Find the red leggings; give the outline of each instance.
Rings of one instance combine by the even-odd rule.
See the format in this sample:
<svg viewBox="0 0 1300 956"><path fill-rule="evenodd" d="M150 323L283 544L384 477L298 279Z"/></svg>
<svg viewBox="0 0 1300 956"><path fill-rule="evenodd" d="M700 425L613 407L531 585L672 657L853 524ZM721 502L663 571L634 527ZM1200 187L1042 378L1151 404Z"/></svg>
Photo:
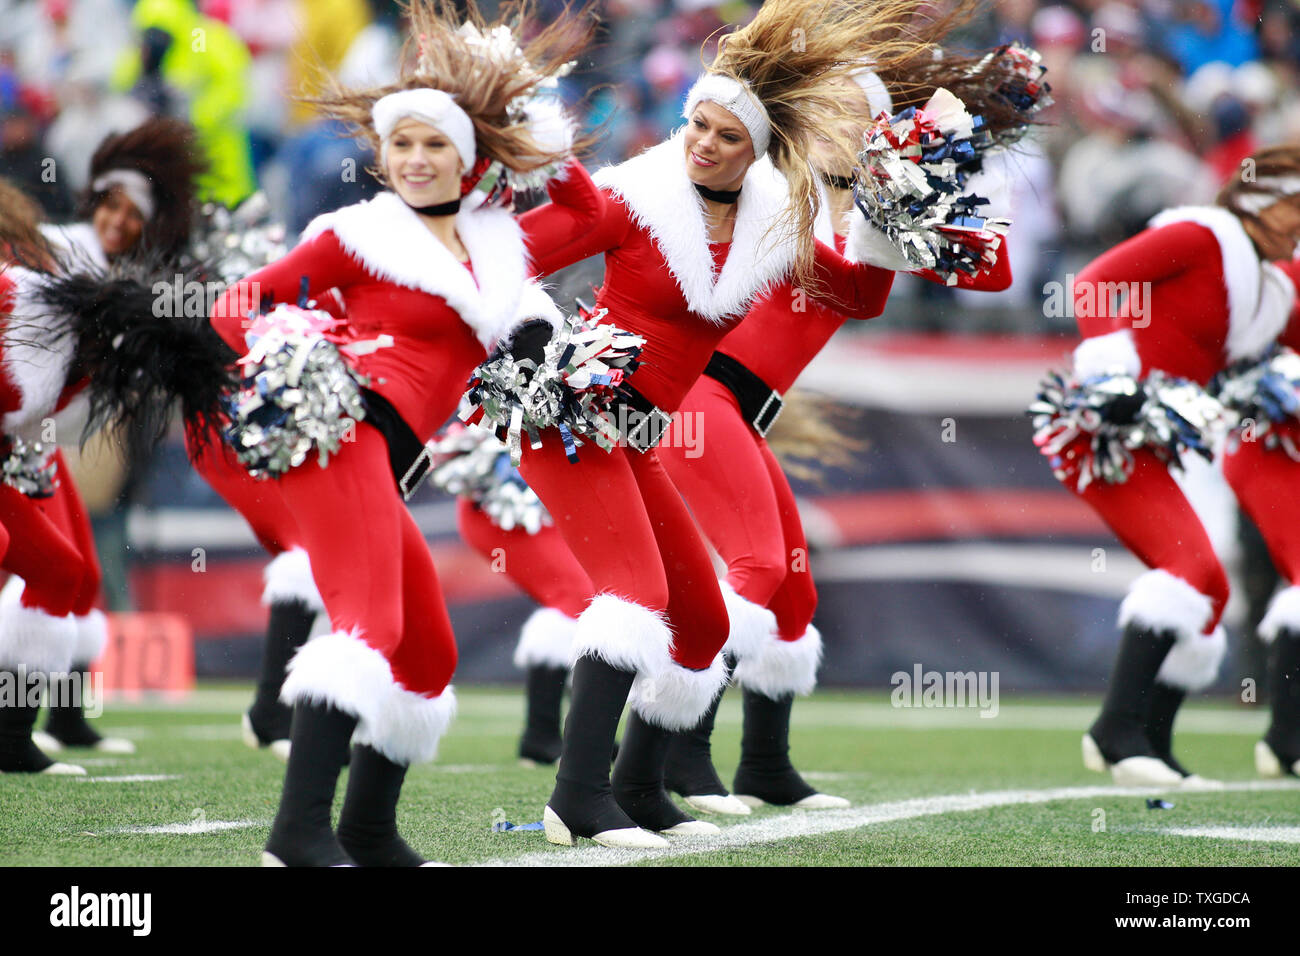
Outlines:
<svg viewBox="0 0 1300 956"><path fill-rule="evenodd" d="M273 480L258 480L249 475L220 435L214 431L200 450L186 432L186 448L195 469L226 503L243 517L264 549L274 557L298 544L298 529Z"/></svg>
<svg viewBox="0 0 1300 956"><path fill-rule="evenodd" d="M1141 449L1135 453L1134 472L1125 483L1112 484L1096 479L1080 494L1071 479L1065 483L1096 511L1126 547L1152 569L1161 569L1186 582L1211 601L1213 611L1203 633L1210 634L1217 627L1229 594L1228 581L1200 519L1170 473L1168 466L1149 450Z"/></svg>
<svg viewBox="0 0 1300 956"><path fill-rule="evenodd" d="M1241 506L1260 530L1279 573L1293 586L1300 582L1300 463L1291 459L1281 449L1267 450L1262 441L1240 442L1239 447L1224 456L1223 471Z"/></svg>
<svg viewBox="0 0 1300 956"><path fill-rule="evenodd" d="M462 539L488 561L493 562L500 556L504 573L534 601L542 607L553 608L572 618L579 617L595 593L591 580L554 526L545 526L535 535L519 527L506 531L493 523L490 517L466 498L459 498L457 506L457 524Z"/></svg>
<svg viewBox="0 0 1300 956"><path fill-rule="evenodd" d="M0 567L22 578L25 584L20 603L25 607L37 609L55 617L62 617L74 612L81 594L81 585L91 574L80 548L46 513L38 499L30 498L10 486L0 483L0 523L9 535L9 546L0 562Z"/></svg>
<svg viewBox="0 0 1300 956"><path fill-rule="evenodd" d="M75 591L72 613L79 616L88 614L94 607L98 599L102 578L102 571L98 558L89 516L60 449L55 454L60 484L51 498L37 499L37 506L77 549L81 560L78 566L67 569L66 585ZM73 585L73 575L79 575L79 582Z"/></svg>
<svg viewBox="0 0 1300 956"><path fill-rule="evenodd" d="M680 413L697 416L696 434L702 439L695 449L665 446L660 452L663 462L706 536L727 564L727 580L736 593L753 603L770 609L777 618L780 638L789 641L801 638L812 621L818 600L807 558L807 545L792 490L770 446L744 421L733 393L711 377L701 376L686 396Z"/></svg>
<svg viewBox="0 0 1300 956"><path fill-rule="evenodd" d="M695 670L710 667L728 637L728 617L708 551L655 449L643 454L620 446L607 454L592 443L583 447L578 464L567 461L558 433L549 432L540 450L525 445L520 470L525 480L542 499L567 545L590 576L595 593L608 593L666 615L674 635L672 659L681 666Z"/></svg>
<svg viewBox="0 0 1300 956"><path fill-rule="evenodd" d="M387 658L394 678L404 689L429 697L440 695L450 681L458 659L451 626L429 548L397 491L390 467L386 440L376 428L362 422L354 436L322 469L314 456L267 486L276 488L298 532L298 542L308 553L313 575L335 631L358 630L362 640Z"/></svg>

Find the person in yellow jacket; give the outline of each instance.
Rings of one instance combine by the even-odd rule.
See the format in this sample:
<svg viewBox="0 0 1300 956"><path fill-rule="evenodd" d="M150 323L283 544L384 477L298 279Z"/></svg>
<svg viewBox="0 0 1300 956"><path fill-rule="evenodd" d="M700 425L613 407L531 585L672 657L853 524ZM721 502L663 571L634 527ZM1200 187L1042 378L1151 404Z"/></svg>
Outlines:
<svg viewBox="0 0 1300 956"><path fill-rule="evenodd" d="M140 47L125 55L114 75L114 86L143 94L156 112L170 112L188 119L195 127L210 170L198 182L201 197L234 207L256 189L248 136L240 118L248 95L247 76L252 61L248 49L235 33L222 23L199 13L191 0L138 0L131 14L133 28L141 35ZM173 102L172 97L183 97L184 103Z"/></svg>

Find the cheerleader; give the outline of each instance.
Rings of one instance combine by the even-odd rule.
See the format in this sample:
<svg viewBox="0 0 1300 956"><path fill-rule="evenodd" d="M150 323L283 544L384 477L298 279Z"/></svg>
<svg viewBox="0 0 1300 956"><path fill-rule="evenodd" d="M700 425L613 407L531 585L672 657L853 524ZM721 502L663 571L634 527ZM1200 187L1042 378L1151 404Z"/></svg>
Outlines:
<svg viewBox="0 0 1300 956"><path fill-rule="evenodd" d="M1289 260L1300 234L1300 150L1280 146L1252 156L1255 180L1235 179L1222 189L1214 206L1173 208L1152 219L1148 229L1094 260L1074 281L1074 306L1083 340L1074 353L1072 382L1050 382L1035 405L1037 442L1065 486L1095 509L1120 540L1150 568L1133 583L1118 612L1123 635L1099 716L1083 739L1084 765L1099 771L1109 767L1120 784L1165 786L1200 782L1172 754L1172 725L1185 695L1213 683L1226 646L1220 621L1230 588L1204 527L1171 474L1181 452L1207 451L1199 430L1215 417L1200 390L1228 365L1257 358L1283 335L1295 301L1294 264L1279 268L1273 260ZM1300 622L1295 586L1294 516L1289 509L1295 464L1284 452L1247 439L1225 458L1224 472L1246 511L1257 521L1276 563L1293 585L1278 594L1261 626L1261 636L1273 642L1277 693L1273 726L1264 742L1275 770L1300 754L1295 698ZM1127 293L1119 306L1111 301L1116 289Z"/></svg>
<svg viewBox="0 0 1300 956"><path fill-rule="evenodd" d="M758 302L741 325L726 336L682 404L683 414L694 415L709 438L695 453L673 444L662 451L670 476L729 570L721 584L732 626L725 650L736 662L732 680L743 687L742 756L733 787L740 800L731 797L713 769L709 742L719 701L715 701L698 726L675 737L668 759L668 785L694 807L706 812L741 814L765 803L812 809L848 806L845 799L816 792L796 771L788 757L789 720L794 696L812 691L822 651L820 635L812 623L817 595L806 563L793 559L808 552L792 490L764 437L781 409L781 397L848 317L813 302L799 315L788 301L771 295ZM870 240L860 216L852 216L852 172L823 143L814 160L823 189L816 238L843 253L853 220L856 258L885 262L887 253ZM857 107L852 129L865 130L876 116L894 113L891 95L877 72L863 69L839 85L847 102ZM1004 248L991 271L960 281L963 288L1006 289L1011 277ZM966 68L949 62L950 74L959 78ZM908 271L911 265L900 258L893 266Z"/></svg>
<svg viewBox="0 0 1300 956"><path fill-rule="evenodd" d="M80 204L82 220L70 225L42 227L64 271L80 270L103 271L125 259L149 257L161 262L177 260L188 240L196 214L195 181L202 170L193 129L182 121L156 117L129 131L106 137L91 157L89 183ZM101 655L107 636L105 616L96 608L102 576L88 515L60 449L54 451L55 484L52 495L37 504L79 552L82 575L67 580L75 596L72 613L77 631L72 673L51 680L50 712L43 731L36 733L37 744L50 753L69 747L89 747L108 753L133 754L135 745L123 738L103 738L84 719L82 694L74 693L74 683L89 687L89 665ZM85 404L79 401L52 419L63 440L81 436ZM7 587L20 594L24 581L16 575Z"/></svg>
<svg viewBox="0 0 1300 956"><path fill-rule="evenodd" d="M395 85L365 92L340 92L321 101L328 113L363 130L379 158L378 175L392 191L315 219L291 254L231 287L211 312L213 327L239 353L248 350L242 302L291 302L336 288L346 308L346 328L339 334L351 373L364 377L364 418L322 468L313 459L284 472L274 484L294 522L331 622L331 632L306 643L291 661L280 698L294 705L291 747L282 798L263 859L269 865L420 865L423 860L397 835L395 807L408 764L431 758L455 711L449 682L457 660L453 635L429 551L399 492L419 466L423 444L453 412L469 372L486 357L485 346L509 334L519 316L558 318L545 295L524 289L529 270L522 232L507 210L483 207L486 173L526 175L561 165L569 147L545 137L556 118L523 103L562 68L584 39L566 20L549 25L520 52L508 28L458 30L429 3L411 9L413 35L422 39L415 70ZM578 220L596 208L596 193L576 162L552 188L553 199L572 200ZM337 776L355 739L337 838L329 823ZM484 185L462 205L462 178L472 172L468 187Z"/></svg>
<svg viewBox="0 0 1300 956"><path fill-rule="evenodd" d="M764 290L793 298L796 288L819 295L850 316L879 315L894 273L848 263L812 237L815 186L805 158L809 134L842 118L843 107L822 82L872 54L882 64L913 49L905 40L873 45L878 28L911 12L907 3L832 13L816 2L766 3L749 26L724 38L712 69L691 89L684 114L689 125L670 140L596 176L607 200L596 228L574 222L559 208L537 210L522 217L528 231L536 233L535 261L544 274L599 252L606 255L606 274L596 305L609 311L604 320L647 340L620 416L627 445L607 454L587 449L574 466L554 434L524 450L520 472L546 505L571 550L590 575L597 595L580 615L574 640L571 700L556 785L543 815L548 841L570 845L576 835L614 846L655 847L665 842L647 829L675 834L717 832L681 812L663 789L664 764L671 732L695 727L727 680L719 652L728 636L728 615L706 548L655 450L663 430L721 338ZM621 710L632 704L611 785L609 758ZM791 49L790 36L806 37Z"/></svg>

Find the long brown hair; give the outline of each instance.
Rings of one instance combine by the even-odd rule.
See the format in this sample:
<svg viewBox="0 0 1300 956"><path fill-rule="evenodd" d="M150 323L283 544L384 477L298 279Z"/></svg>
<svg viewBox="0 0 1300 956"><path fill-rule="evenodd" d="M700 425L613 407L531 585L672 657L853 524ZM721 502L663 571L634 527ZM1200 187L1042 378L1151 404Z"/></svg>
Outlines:
<svg viewBox="0 0 1300 956"><path fill-rule="evenodd" d="M867 440L851 436L846 429L856 425L858 410L822 395L795 387L783 396L783 410L766 437L767 443L778 459L783 470L793 477L819 485L824 485L825 472L833 468L848 469L858 464L856 456L870 447Z"/></svg>
<svg viewBox="0 0 1300 956"><path fill-rule="evenodd" d="M402 8L410 22L410 33L403 50L402 63L413 64L397 82L369 90L348 90L334 83L324 95L308 100L364 137L378 158L382 144L371 119L372 106L382 97L403 90L432 87L450 94L474 123L477 154L499 162L515 172L524 173L563 161L567 155L537 142L527 124L507 108L518 99L530 97L551 79L562 75L565 67L588 47L594 22L590 4L576 10L568 6L526 41L518 37L525 23L532 23L531 0L519 0L502 4L494 21L486 22L473 0L466 0L464 20L484 34L502 26L513 32L520 49L519 55L485 55L483 50L460 33L462 18L452 0L414 0ZM578 137L572 149L578 154L592 144L591 137ZM373 166L369 171L387 185L385 171Z"/></svg>
<svg viewBox="0 0 1300 956"><path fill-rule="evenodd" d="M766 108L772 132L768 155L790 185L790 202L782 221L773 228L786 229L797 248L793 277L798 286L815 290L819 284L813 273L813 223L818 207L818 191L807 159L813 134L830 141L837 151L854 154L853 143L838 127L854 115L829 80L849 76L869 60L880 71L917 60L959 18L953 12L933 20L920 12L923 0L881 0L869 4L842 0L768 0L749 24L722 37L709 71L729 76L747 85Z"/></svg>
<svg viewBox="0 0 1300 956"><path fill-rule="evenodd" d="M10 181L0 177L0 266L10 263L41 271L50 271L55 261L54 252L39 227L44 215L38 203Z"/></svg>
<svg viewBox="0 0 1300 956"><path fill-rule="evenodd" d="M90 164L90 182L81 199L79 214L88 220L107 195L107 190L95 191L93 184L100 176L114 169L135 170L150 180L155 212L144 224L138 248L131 252L168 257L177 255L189 239L197 215L196 178L208 168L199 149L195 130L189 123L173 118L155 117L126 132L107 136L97 147Z"/></svg>
<svg viewBox="0 0 1300 956"><path fill-rule="evenodd" d="M1300 237L1300 146L1286 145L1267 148L1257 152L1243 162L1240 172L1221 188L1215 203L1237 216L1262 259L1271 260L1290 259Z"/></svg>

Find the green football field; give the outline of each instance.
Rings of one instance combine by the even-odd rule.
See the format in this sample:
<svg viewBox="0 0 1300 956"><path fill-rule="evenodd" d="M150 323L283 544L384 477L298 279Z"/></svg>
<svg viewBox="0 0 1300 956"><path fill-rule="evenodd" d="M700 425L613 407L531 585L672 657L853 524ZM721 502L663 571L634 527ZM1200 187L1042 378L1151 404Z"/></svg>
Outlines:
<svg viewBox="0 0 1300 956"><path fill-rule="evenodd" d="M428 857L456 864L751 866L780 865L1120 865L1300 865L1300 781L1259 781L1251 752L1268 719L1265 711L1212 703L1189 705L1180 718L1177 738L1183 763L1226 784L1222 790L1164 792L1123 790L1081 768L1079 737L1096 712L1090 699L1003 699L996 718L981 718L977 710L892 708L886 694L822 693L797 705L792 740L796 763L819 789L852 799L850 810L804 811L764 808L747 817L709 817L724 829L720 837L673 840L671 850L631 854L580 841L579 848L550 847L539 831L493 832L493 823L539 821L554 771L520 767L513 755L524 707L519 689L460 688L460 713L435 762L410 771L398 820L409 842ZM256 864L277 802L284 767L265 751L251 751L240 742L238 716L252 695L246 686L208 686L181 702L111 702L96 728L135 740L136 756L69 755L87 767L88 778L0 776L0 865L246 866ZM739 755L740 695L729 693L719 714L714 753L723 779L729 779ZM1173 807L1149 809L1148 798L1158 796Z"/></svg>

